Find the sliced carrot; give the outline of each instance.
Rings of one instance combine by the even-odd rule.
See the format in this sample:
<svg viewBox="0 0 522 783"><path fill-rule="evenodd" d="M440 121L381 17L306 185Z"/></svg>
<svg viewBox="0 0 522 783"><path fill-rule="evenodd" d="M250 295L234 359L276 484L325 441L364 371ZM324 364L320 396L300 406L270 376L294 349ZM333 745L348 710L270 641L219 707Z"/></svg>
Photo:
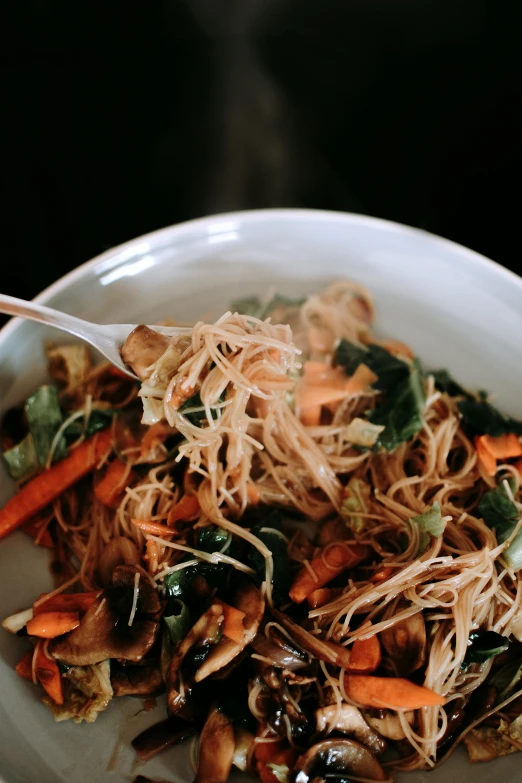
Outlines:
<svg viewBox="0 0 522 783"><path fill-rule="evenodd" d="M332 598L332 589L323 587L315 590L308 594L307 599L310 608L315 609L320 607L330 602Z"/></svg>
<svg viewBox="0 0 522 783"><path fill-rule="evenodd" d="M178 521L188 521L197 515L200 510L200 505L196 495L189 494L185 494L170 511L168 516L167 523L171 527Z"/></svg>
<svg viewBox="0 0 522 783"><path fill-rule="evenodd" d="M176 431L174 429L164 422L160 421L150 426L145 433L141 442L141 455L144 457L160 445L171 435Z"/></svg>
<svg viewBox="0 0 522 783"><path fill-rule="evenodd" d="M127 487L131 483L135 476L128 466L119 459L115 459L109 464L104 477L96 486L94 492L95 496L106 506L110 508L116 508Z"/></svg>
<svg viewBox="0 0 522 783"><path fill-rule="evenodd" d="M27 622L26 628L29 635L47 639L51 639L66 633L77 627L80 623L78 612L44 611L37 615Z"/></svg>
<svg viewBox="0 0 522 783"><path fill-rule="evenodd" d="M9 501L0 512L0 538L4 537L20 526L44 508L71 486L88 473L93 470L111 446L112 434L109 428L96 434L79 445L66 457L38 475L29 482L13 497Z"/></svg>
<svg viewBox="0 0 522 783"><path fill-rule="evenodd" d="M366 388L370 386L378 380L378 376L368 367L364 364L359 364L353 375L348 380L345 387L347 394L352 395L359 394L366 390Z"/></svg>
<svg viewBox="0 0 522 783"><path fill-rule="evenodd" d="M368 556L369 550L367 546L353 543L338 543L327 546L320 555L312 560L310 564L310 569L304 567L296 576L290 590L290 598L296 603L302 603L310 593L325 585L348 568L352 568Z"/></svg>
<svg viewBox="0 0 522 783"><path fill-rule="evenodd" d="M379 666L382 660L381 647L376 634L366 639L359 639L355 641L352 647L348 669L350 672L371 673L375 671Z"/></svg>
<svg viewBox="0 0 522 783"><path fill-rule="evenodd" d="M44 613L55 612L72 612L85 613L100 595L102 590L80 593L65 593L57 594L46 600L33 606L33 615L36 616ZM44 598L46 594L41 594L38 600Z"/></svg>
<svg viewBox="0 0 522 783"><path fill-rule="evenodd" d="M171 538L176 532L162 524L156 522L144 520L133 519L130 521L144 533L158 536Z"/></svg>
<svg viewBox="0 0 522 783"><path fill-rule="evenodd" d="M261 493L256 485L249 481L247 484L246 489L248 501L251 505L258 505L261 499Z"/></svg>
<svg viewBox="0 0 522 783"><path fill-rule="evenodd" d="M315 427L320 425L321 415L321 405L314 405L307 408L300 410L300 422L307 427Z"/></svg>
<svg viewBox="0 0 522 783"><path fill-rule="evenodd" d="M305 378L313 378L324 374L330 369L331 369L329 365L323 362L317 361L306 361L303 365L303 374Z"/></svg>
<svg viewBox="0 0 522 783"><path fill-rule="evenodd" d="M158 547L156 541L152 540L147 540L146 547L147 558L148 558L149 573L155 574L158 569L159 561L159 552Z"/></svg>
<svg viewBox="0 0 522 783"><path fill-rule="evenodd" d="M373 583L379 583L384 581L388 579L392 576L395 571L395 568L387 566L382 567L374 573L370 580Z"/></svg>
<svg viewBox="0 0 522 783"><path fill-rule="evenodd" d="M220 603L223 609L224 618L223 627L223 634L229 639L240 644L242 644L245 640L245 628L243 624L245 613L232 606L220 601Z"/></svg>
<svg viewBox="0 0 522 783"><path fill-rule="evenodd" d="M30 651L25 653L17 664L15 668L17 674L21 677L27 680L32 681L33 678L32 673L32 662L34 651Z"/></svg>
<svg viewBox="0 0 522 783"><path fill-rule="evenodd" d="M36 515L35 517L22 524L21 529L31 537L37 545L47 548L52 549L55 547L53 539L47 525L48 517L47 519L43 519Z"/></svg>
<svg viewBox="0 0 522 783"><path fill-rule="evenodd" d="M347 675L344 680L346 692L349 698L358 704L368 708L374 707L379 708L387 708L399 710L410 710L433 706L440 706L445 704L444 697L427 688L415 684L404 678L392 678L358 675Z"/></svg>
<svg viewBox="0 0 522 783"><path fill-rule="evenodd" d="M522 456L522 443L519 437L515 433L511 433L496 437L485 435L480 436L479 440L496 460Z"/></svg>
<svg viewBox="0 0 522 783"><path fill-rule="evenodd" d="M494 477L496 473L496 459L484 444L481 437L475 437L474 442L477 454L479 464L488 476Z"/></svg>
<svg viewBox="0 0 522 783"><path fill-rule="evenodd" d="M36 657L35 666L36 677L52 700L58 705L62 705L64 700L63 696L62 679L56 660L48 658L45 652L45 647L43 643L39 642L35 653Z"/></svg>

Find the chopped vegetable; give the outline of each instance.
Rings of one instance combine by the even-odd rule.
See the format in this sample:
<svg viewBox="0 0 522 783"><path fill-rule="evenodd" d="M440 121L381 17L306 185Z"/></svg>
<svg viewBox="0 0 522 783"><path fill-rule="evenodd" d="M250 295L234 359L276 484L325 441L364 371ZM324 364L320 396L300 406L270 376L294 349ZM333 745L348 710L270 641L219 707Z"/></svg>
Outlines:
<svg viewBox="0 0 522 783"><path fill-rule="evenodd" d="M278 294L276 294L268 300L263 302L259 297L248 297L231 303L231 310L241 314L254 317L263 320L277 307L283 307L288 308L299 307L304 303L305 298L292 299Z"/></svg>
<svg viewBox="0 0 522 783"><path fill-rule="evenodd" d="M382 446L389 452L393 451L398 445L417 433L423 425L423 412L425 404L425 397L421 373L419 368L415 363L411 368L409 374L396 385L379 405L369 413L369 421L377 425L382 425L386 428L379 436L376 446Z"/></svg>
<svg viewBox="0 0 522 783"><path fill-rule="evenodd" d="M311 592L327 584L346 569L352 568L368 556L369 551L367 546L354 543L339 543L326 546L322 553L311 561L309 569L305 567L300 570L293 582L290 591L290 598L296 603L302 603Z"/></svg>
<svg viewBox="0 0 522 783"><path fill-rule="evenodd" d="M197 496L185 494L169 512L167 524L172 527L178 521L188 521L197 515L200 510L200 505Z"/></svg>
<svg viewBox="0 0 522 783"><path fill-rule="evenodd" d="M522 715L510 722L501 719L497 728L488 726L480 726L471 730L462 738L468 750L470 763L489 761L518 751L522 742Z"/></svg>
<svg viewBox="0 0 522 783"><path fill-rule="evenodd" d="M366 365L377 377L373 385L382 392L387 392L397 387L397 385L408 377L410 370L408 364L392 355L388 350L376 344L369 345L368 349L362 348L342 339L337 348L335 356L336 363L342 367L348 375L352 375L360 364Z"/></svg>
<svg viewBox="0 0 522 783"><path fill-rule="evenodd" d="M78 612L85 613L101 594L100 590L81 593L59 593L42 602L41 600L46 594L41 595L38 603L33 606L33 613L35 617L40 614L50 612Z"/></svg>
<svg viewBox="0 0 522 783"><path fill-rule="evenodd" d="M48 362L51 376L68 391L75 390L84 381L92 366L92 362L89 348L83 343L75 343L64 345L46 345L46 355Z"/></svg>
<svg viewBox="0 0 522 783"><path fill-rule="evenodd" d="M224 552L228 550L232 538L230 533L224 529L216 525L211 525L198 530L197 549L210 553L219 552Z"/></svg>
<svg viewBox="0 0 522 783"><path fill-rule="evenodd" d="M36 677L54 703L60 705L64 703L62 680L58 665L55 660L48 657L45 651L45 645L39 641L36 651L35 668Z"/></svg>
<svg viewBox="0 0 522 783"><path fill-rule="evenodd" d="M72 451L70 455L50 468L44 471L34 478L20 490L18 494L11 498L0 512L0 538L4 537L17 528L45 507L86 474L93 470L111 446L112 432L108 429L85 441Z"/></svg>
<svg viewBox="0 0 522 783"><path fill-rule="evenodd" d="M376 571L373 575L370 580L373 583L379 583L384 581L390 578L394 574L395 568L388 566L384 566Z"/></svg>
<svg viewBox="0 0 522 783"><path fill-rule="evenodd" d="M245 617L245 613L223 602L220 602L223 609L224 618L223 627L223 634L228 638L240 644L243 643L245 636L245 629L243 623Z"/></svg>
<svg viewBox="0 0 522 783"><path fill-rule="evenodd" d="M480 440L488 451L493 455L495 459L508 459L514 457L522 456L522 443L519 436L514 433L509 433L496 437L486 435L480 436Z"/></svg>
<svg viewBox="0 0 522 783"><path fill-rule="evenodd" d="M95 495L104 505L110 508L117 508L120 500L126 489L134 479L135 475L124 462L116 458L109 464L104 477L95 487Z"/></svg>
<svg viewBox="0 0 522 783"><path fill-rule="evenodd" d="M334 594L331 588L327 588L323 587L315 590L308 594L307 599L309 607L312 609L318 608L327 604L332 600Z"/></svg>
<svg viewBox="0 0 522 783"><path fill-rule="evenodd" d="M445 698L426 687L417 685L404 678L392 678L358 675L347 675L345 679L345 687L347 694L354 702L368 708L374 707L401 710L409 710L432 706L440 706L445 704Z"/></svg>
<svg viewBox="0 0 522 783"><path fill-rule="evenodd" d="M33 678L32 669L32 664L34 652L33 650L25 653L17 664L15 668L17 674L24 679L32 682Z"/></svg>
<svg viewBox="0 0 522 783"><path fill-rule="evenodd" d="M517 508L507 495L502 485L483 495L478 505L478 512L488 527L495 530L495 534L499 544L504 543L513 533L520 519L520 515ZM504 551L503 556L510 567L515 571L522 569L522 529L520 529Z"/></svg>
<svg viewBox="0 0 522 783"><path fill-rule="evenodd" d="M55 547L55 543L50 532L48 527L49 519L42 518L38 515L21 525L21 529L33 539L35 544L47 548L52 549Z"/></svg>
<svg viewBox="0 0 522 783"><path fill-rule="evenodd" d="M47 462L54 439L63 422L63 418L58 399L57 387L44 385L28 398L25 404L25 413L40 465L44 466ZM64 458L67 451L65 439L61 438L54 449L53 460L59 460Z"/></svg>
<svg viewBox="0 0 522 783"><path fill-rule="evenodd" d="M200 427L207 419L206 410L201 399L199 391L183 403L178 409L178 413L182 414L187 419L195 426ZM216 406L225 401L226 393L226 389L213 404ZM216 420L219 416L216 407L210 406L212 420Z"/></svg>
<svg viewBox="0 0 522 783"><path fill-rule="evenodd" d="M14 480L18 481L24 480L37 472L39 468L39 464L33 438L31 434L27 434L25 438L19 443L3 453L3 458L6 463L9 473Z"/></svg>
<svg viewBox="0 0 522 783"><path fill-rule="evenodd" d="M506 650L509 646L509 638L492 631L486 630L478 630L470 634L468 641L468 647L463 664L465 666L475 663L482 663Z"/></svg>
<svg viewBox="0 0 522 783"><path fill-rule="evenodd" d="M193 624L190 611L186 605L179 599L175 599L169 602L168 610L169 614L164 615L163 619L173 645L176 645L184 639ZM170 613L175 609L179 610L175 613Z"/></svg>
<svg viewBox="0 0 522 783"><path fill-rule="evenodd" d="M518 435L522 435L522 422L516 420L505 416L490 404L484 400L466 399L458 403L458 407L463 418L463 424L470 429L473 434L484 434L496 437L512 433Z"/></svg>
<svg viewBox="0 0 522 783"><path fill-rule="evenodd" d="M278 511L273 511L266 516L263 522L254 526L250 532L266 545L272 554L273 564L272 593L275 604L279 606L287 602L290 586L290 566L287 549L287 543L282 531L282 520ZM255 547L251 546L248 551L247 561L255 570L258 584L262 584L266 577L266 560Z"/></svg>
<svg viewBox="0 0 522 783"><path fill-rule="evenodd" d="M348 671L352 672L369 673L376 671L382 661L381 648L377 634L365 639L356 639L351 649Z"/></svg>
<svg viewBox="0 0 522 783"><path fill-rule="evenodd" d="M436 389L446 393L450 396L454 397L461 396L470 397L469 393L459 384L458 384L447 370L443 369L432 371L429 373L434 377Z"/></svg>
<svg viewBox="0 0 522 783"><path fill-rule="evenodd" d="M26 626L27 632L30 636L35 636L48 639L51 639L66 633L79 626L80 622L78 612L56 611L45 611L38 614L28 621Z"/></svg>
<svg viewBox="0 0 522 783"><path fill-rule="evenodd" d="M486 475L493 477L496 475L497 464L494 456L484 444L482 438L485 436L475 436L474 443L477 453L478 464L481 466Z"/></svg>
<svg viewBox="0 0 522 783"><path fill-rule="evenodd" d="M430 537L440 538L443 534L446 526L446 521L442 518L440 505L437 500L427 511L420 515L410 518L410 523L416 524L420 529L420 542L419 549L417 554L422 554L427 548L430 542Z"/></svg>
<svg viewBox="0 0 522 783"><path fill-rule="evenodd" d="M342 489L342 500L340 512L348 527L356 533L360 533L364 529L367 519L363 516L359 516L357 512L366 513L368 510L368 505L371 493L371 488L369 484L356 477L352 477L346 486Z"/></svg>
<svg viewBox="0 0 522 783"><path fill-rule="evenodd" d="M385 425L376 425L364 419L358 418L354 418L346 428L345 433L346 439L355 445L367 448L373 447L377 442L381 433L385 429Z"/></svg>

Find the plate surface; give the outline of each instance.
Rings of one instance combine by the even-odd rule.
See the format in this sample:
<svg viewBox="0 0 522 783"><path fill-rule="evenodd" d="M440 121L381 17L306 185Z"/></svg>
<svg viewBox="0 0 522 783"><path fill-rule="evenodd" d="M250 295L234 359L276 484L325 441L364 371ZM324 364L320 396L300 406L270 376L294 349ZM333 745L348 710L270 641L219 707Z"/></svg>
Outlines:
<svg viewBox="0 0 522 783"><path fill-rule="evenodd" d="M463 384L497 391L496 403L508 413L522 417L522 368L520 338L522 331L522 279L476 253L422 231L371 218L347 214L298 210L268 210L215 216L167 228L114 248L66 276L41 294L37 301L97 322L151 323L169 316L182 320L217 318L238 296L265 292L274 287L283 294L294 296L312 292L336 278L352 278L371 288L377 307L379 331L408 342L428 367L448 367ZM6 783L64 783L129 781L140 772L152 778L183 782L193 780L186 746L176 748L145 765L136 766L128 741L141 730L164 717L163 703L150 713L141 712L141 700L119 699L92 725L56 724L31 685L17 677L12 669L25 650L24 642L0 630L0 780ZM0 411L19 401L45 379L44 340L61 339L59 333L28 322L12 321L0 333ZM46 553L33 546L23 534L17 533L0 543L0 617L30 605L38 593L50 588ZM431 773L414 773L398 778L413 783L439 783L457 779L462 783L479 783L494 775L505 783L520 781L520 756L515 754L488 765L469 766L463 751L442 768ZM0 501L5 502L14 488L3 469L0 478Z"/></svg>

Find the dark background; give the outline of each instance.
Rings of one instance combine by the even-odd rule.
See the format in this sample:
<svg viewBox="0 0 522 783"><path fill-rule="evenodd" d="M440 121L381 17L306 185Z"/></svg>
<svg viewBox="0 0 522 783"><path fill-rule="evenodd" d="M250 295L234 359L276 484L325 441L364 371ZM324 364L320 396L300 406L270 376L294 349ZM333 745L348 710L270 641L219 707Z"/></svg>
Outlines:
<svg viewBox="0 0 522 783"><path fill-rule="evenodd" d="M71 268L111 246L164 225L223 210L275 206L315 207L361 212L419 226L467 245L512 268L518 268L521 164L521 42L519 4L476 0L144 0L140 3L74 0L5 0L1 6L2 66L2 280L1 291L29 298Z"/></svg>

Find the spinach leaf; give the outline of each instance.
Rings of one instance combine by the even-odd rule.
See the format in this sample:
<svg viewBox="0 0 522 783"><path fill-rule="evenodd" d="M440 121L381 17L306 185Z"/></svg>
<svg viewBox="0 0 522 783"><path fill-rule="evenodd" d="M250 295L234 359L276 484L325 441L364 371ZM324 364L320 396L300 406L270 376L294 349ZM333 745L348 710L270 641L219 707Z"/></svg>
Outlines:
<svg viewBox="0 0 522 783"><path fill-rule="evenodd" d="M231 541L231 535L229 532L218 526L211 525L211 526L200 528L198 536L197 549L210 553L219 552L229 548Z"/></svg>
<svg viewBox="0 0 522 783"><path fill-rule="evenodd" d="M103 409L93 409L90 413L86 427L84 417L81 417L71 422L65 430L64 434L68 442L73 442L83 434L88 437L105 428L111 425L112 418L116 415L115 411Z"/></svg>
<svg viewBox="0 0 522 783"><path fill-rule="evenodd" d="M194 597L193 582L199 576L203 578L209 585L222 591L227 587L232 570L232 566L223 563L215 564L200 562L196 565L190 566L171 572L165 576L163 584L165 592L169 600L178 598L192 607L194 603ZM194 559L191 554L179 562L187 562Z"/></svg>
<svg viewBox="0 0 522 783"><path fill-rule="evenodd" d="M63 422L63 418L58 399L58 393L56 387L44 385L26 400L24 409L30 432L32 436L39 463L42 467L46 463L55 436ZM67 451L65 439L61 437L54 451L53 461L63 459L66 455Z"/></svg>
<svg viewBox="0 0 522 783"><path fill-rule="evenodd" d="M282 521L280 513L274 510L266 517L264 521L253 526L250 532L262 541L272 553L274 569L272 586L274 601L277 607L288 601L288 594L290 587L290 570L286 539L282 536ZM247 560L255 571L258 584L262 583L265 579L265 558L252 546L248 550Z"/></svg>
<svg viewBox="0 0 522 783"><path fill-rule="evenodd" d="M421 531L420 540L420 545L417 554L422 554L429 545L431 536L438 538L442 536L446 527L446 523L442 518L440 504L436 501L427 511L420 515L410 518L410 523L414 523L418 525Z"/></svg>
<svg viewBox="0 0 522 783"><path fill-rule="evenodd" d="M186 605L180 599L170 602L168 609L171 611L175 609L179 610L176 613L164 615L163 620L168 631L171 643L175 645L182 641L186 636L192 625L191 613Z"/></svg>
<svg viewBox="0 0 522 783"><path fill-rule="evenodd" d="M200 396L199 392L196 393L179 407L178 412L185 416L194 426L201 427L203 423L207 420L207 415ZM224 391L217 400L217 403L221 403L225 401L226 391ZM217 412L215 408L211 408L211 415L213 420L217 419Z"/></svg>
<svg viewBox="0 0 522 783"><path fill-rule="evenodd" d="M448 394L453 397L460 396L464 396L471 399L471 395L457 382L454 379L448 371L444 369L432 371L429 373L434 376L435 384L437 389Z"/></svg>
<svg viewBox="0 0 522 783"><path fill-rule="evenodd" d="M348 375L352 375L359 364L363 363L378 376L378 380L372 385L377 389L383 392L387 392L393 389L402 381L408 377L410 369L408 364L394 356L384 348L372 343L367 349L359 347L343 339L339 344L336 350L335 358L337 365L341 365Z"/></svg>
<svg viewBox="0 0 522 783"><path fill-rule="evenodd" d="M516 506L507 495L502 485L484 494L478 505L478 511L489 528L494 529L498 543L501 544L509 538L518 523L520 516ZM515 571L522 569L522 528L515 536L503 554L509 566Z"/></svg>
<svg viewBox="0 0 522 783"><path fill-rule="evenodd" d="M422 377L418 366L414 364L409 371L408 376L398 383L396 387L386 396L383 402L370 412L368 417L371 422L385 427L384 431L379 434L375 449L380 446L391 452L401 443L417 433L423 425L423 414L425 399Z"/></svg>
<svg viewBox="0 0 522 783"><path fill-rule="evenodd" d="M28 434L22 441L3 453L3 457L7 465L8 471L12 478L18 481L28 477L37 472L39 468L39 463L32 435Z"/></svg>
<svg viewBox="0 0 522 783"><path fill-rule="evenodd" d="M479 630L470 634L468 641L468 649L463 664L465 667L473 663L482 663L492 657L504 652L509 646L509 638L492 631L483 630Z"/></svg>
<svg viewBox="0 0 522 783"><path fill-rule="evenodd" d="M522 436L522 422L516 420L505 416L493 406L484 400L466 399L458 403L458 407L463 418L463 425L473 434L486 434L495 437L510 433L515 433Z"/></svg>

